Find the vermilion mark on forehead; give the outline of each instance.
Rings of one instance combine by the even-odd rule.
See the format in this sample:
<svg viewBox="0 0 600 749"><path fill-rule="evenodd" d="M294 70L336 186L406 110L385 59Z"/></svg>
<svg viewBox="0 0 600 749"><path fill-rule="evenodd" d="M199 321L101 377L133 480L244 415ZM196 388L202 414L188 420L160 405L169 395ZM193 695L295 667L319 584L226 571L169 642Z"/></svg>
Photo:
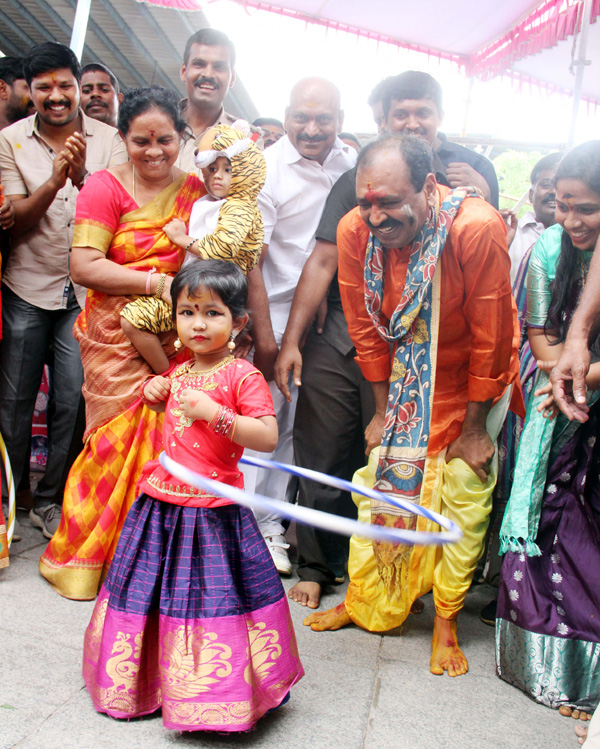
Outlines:
<svg viewBox="0 0 600 749"><path fill-rule="evenodd" d="M155 131L154 130L150 130L150 135L153 136L155 135Z"/></svg>
<svg viewBox="0 0 600 749"><path fill-rule="evenodd" d="M198 310L199 312L200 308L198 304L194 304L194 307L197 312Z"/></svg>
<svg viewBox="0 0 600 749"><path fill-rule="evenodd" d="M370 202L375 202L385 197L385 193L375 190L371 189L371 185L369 182L369 188L365 194L365 198Z"/></svg>

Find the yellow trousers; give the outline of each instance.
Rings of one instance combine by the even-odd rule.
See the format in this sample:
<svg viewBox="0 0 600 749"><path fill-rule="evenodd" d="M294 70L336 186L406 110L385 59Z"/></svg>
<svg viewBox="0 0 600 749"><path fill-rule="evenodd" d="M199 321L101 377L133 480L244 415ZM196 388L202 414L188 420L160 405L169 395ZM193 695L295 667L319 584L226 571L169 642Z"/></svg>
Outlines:
<svg viewBox="0 0 600 749"><path fill-rule="evenodd" d="M345 601L346 608L353 622L369 631L385 631L401 625L409 614L412 603L418 598L433 589L434 601L437 615L446 619L456 618L464 603L465 596L482 553L492 502L491 496L496 480L496 458L487 481L483 483L466 463L457 458L445 464L445 450L426 460L422 496L423 505L449 518L461 528L464 536L459 543L440 546L415 546L411 554L407 581L401 596L389 595L380 578L371 541L353 536L350 542L349 569L350 582ZM360 485L373 487L379 458L379 450L372 450L367 466L355 473L353 481ZM353 493L353 499L358 508L359 521L370 523L370 499ZM419 517L416 529L434 531L440 528L436 524Z"/></svg>

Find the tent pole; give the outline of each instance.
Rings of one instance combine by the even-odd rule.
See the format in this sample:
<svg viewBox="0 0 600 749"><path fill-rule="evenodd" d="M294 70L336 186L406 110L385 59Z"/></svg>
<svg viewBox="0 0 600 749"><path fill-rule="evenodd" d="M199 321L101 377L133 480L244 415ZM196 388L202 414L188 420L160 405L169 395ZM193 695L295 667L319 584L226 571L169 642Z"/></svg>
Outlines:
<svg viewBox="0 0 600 749"><path fill-rule="evenodd" d="M87 27L91 4L91 0L77 0L77 6L73 26L70 47L80 61L81 60L85 39Z"/></svg>
<svg viewBox="0 0 600 749"><path fill-rule="evenodd" d="M469 76L468 87L465 105L464 117L463 124L461 132L461 137L466 137L468 130L468 121L470 110L472 91L474 80L473 76Z"/></svg>
<svg viewBox="0 0 600 749"><path fill-rule="evenodd" d="M567 148L570 148L574 142L579 108L586 65L590 65L592 61L586 60L586 55L592 4L592 0L583 0L583 9L577 59L573 63L576 67L572 114L569 135L567 141Z"/></svg>

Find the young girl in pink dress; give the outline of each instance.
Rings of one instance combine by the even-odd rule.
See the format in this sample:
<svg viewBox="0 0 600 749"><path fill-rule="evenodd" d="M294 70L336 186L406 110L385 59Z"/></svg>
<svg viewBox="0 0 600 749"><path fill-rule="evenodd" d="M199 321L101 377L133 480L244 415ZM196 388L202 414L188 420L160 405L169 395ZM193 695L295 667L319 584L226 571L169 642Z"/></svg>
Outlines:
<svg viewBox="0 0 600 749"><path fill-rule="evenodd" d="M250 729L262 715L286 701L291 686L303 676L286 598L276 569L251 511L187 485L172 477L156 460L149 463L140 482L141 494L129 511L114 558L85 635L83 675L96 709L116 718L133 718L162 709L164 727L180 730L244 731ZM180 271L172 283L173 315L180 341L195 357L163 375L152 377L142 385L142 396L148 406L165 412L163 439L166 454L197 472L240 488L244 481L237 465L245 447L269 453L277 443L277 429L270 393L264 378L249 362L231 356L232 342L248 320L245 310L247 287L243 272L234 264L217 260L195 261Z"/></svg>

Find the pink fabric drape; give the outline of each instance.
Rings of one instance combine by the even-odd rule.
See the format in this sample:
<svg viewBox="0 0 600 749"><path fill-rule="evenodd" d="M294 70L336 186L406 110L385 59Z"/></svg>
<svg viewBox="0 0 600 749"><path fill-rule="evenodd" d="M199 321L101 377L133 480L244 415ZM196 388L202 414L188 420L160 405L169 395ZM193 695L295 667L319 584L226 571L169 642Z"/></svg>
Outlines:
<svg viewBox="0 0 600 749"><path fill-rule="evenodd" d="M580 30L583 4L581 0L568 0L566 8L561 9L566 0L547 0L504 36L472 55L468 64L468 72L483 80L487 80L506 71L512 63L552 47ZM600 0L594 0L591 11L591 23L595 22L600 14Z"/></svg>

